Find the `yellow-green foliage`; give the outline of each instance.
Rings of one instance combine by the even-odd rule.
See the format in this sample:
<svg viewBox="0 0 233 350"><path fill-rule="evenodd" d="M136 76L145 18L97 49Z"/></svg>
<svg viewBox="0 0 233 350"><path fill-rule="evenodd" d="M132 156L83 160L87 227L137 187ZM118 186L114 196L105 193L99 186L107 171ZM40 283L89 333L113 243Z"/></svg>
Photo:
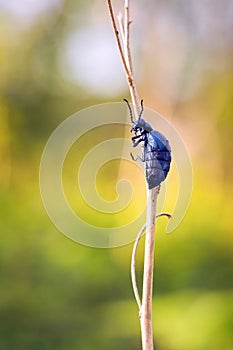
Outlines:
<svg viewBox="0 0 233 350"><path fill-rule="evenodd" d="M0 169L0 350L84 350L99 349L103 350L140 349L139 321L130 281L130 259L132 244L119 248L105 250L85 247L77 244L61 235L47 217L40 198L38 174L41 154L49 136L60 122L81 108L106 101L103 91L90 92L83 81L75 84L62 75L61 69L68 70L69 66L61 62L60 53L65 50L64 42L75 30L79 31L89 28L93 20L93 26L108 20L105 8L99 2L65 1L54 1L57 5L34 17L32 13L22 16L30 2L1 1L0 31ZM136 16L138 28L143 34L137 36L139 41L135 54L138 59L138 84L146 104L167 115L182 135L187 145L192 159L194 175L194 186L191 204L183 221L172 235L164 235L165 218L160 219L157 227L153 310L154 318L155 341L159 350L229 350L233 348L232 328L233 324L233 281L232 198L233 194L232 177L232 62L230 41L222 50L228 34L223 31L225 16L213 16L217 1L212 1L209 20L210 30L217 19L219 31L224 34L209 41L208 48L198 35L199 26L189 27L190 19L183 10L175 11L173 0L144 6L145 16ZM94 223L101 221L101 225L107 227L115 226L111 218L99 214L75 201L73 181L77 175L72 162L76 147L91 146L91 140L98 138L93 136L86 141L83 137L71 150L64 166L64 190L74 209L82 213L84 219ZM109 175L124 165L129 177L133 174L126 161L123 165L116 161L109 168L108 164L100 170L97 179L100 193L108 199L114 199L116 195L113 185L115 178ZM139 193L134 199L136 203L115 219L117 223L124 224L130 213L137 212L145 199L144 186L136 183ZM169 55L169 75L162 65L167 42L173 43L174 55ZM143 238L137 255L139 289L141 284L143 245ZM184 25L188 36L168 41L169 36L177 23L176 36ZM164 12L161 6L169 10L162 41L158 41L163 27L162 19ZM182 61L180 71L166 84L166 77L171 76L173 65ZM187 62L174 54L186 45ZM171 194L175 196L178 190L168 176L167 185ZM13 15L6 5L20 3L18 11ZM126 90L114 96L114 100L120 101L128 95ZM98 137L106 138L111 131L107 128L102 130ZM169 211L175 203L171 201L166 205ZM167 25L173 17L172 27ZM170 92L175 85L176 94ZM136 55L140 46L142 54ZM88 42L84 40L83 45L88 47Z"/></svg>

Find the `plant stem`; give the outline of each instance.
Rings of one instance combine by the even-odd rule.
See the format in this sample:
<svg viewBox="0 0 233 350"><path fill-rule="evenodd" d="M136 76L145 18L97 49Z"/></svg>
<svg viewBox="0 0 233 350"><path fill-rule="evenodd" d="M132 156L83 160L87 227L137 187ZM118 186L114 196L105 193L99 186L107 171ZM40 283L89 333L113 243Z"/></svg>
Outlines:
<svg viewBox="0 0 233 350"><path fill-rule="evenodd" d="M125 6L124 4L125 12L125 20L123 21L121 12L118 16L119 28L123 43L123 47L120 40L119 33L117 27L111 2L111 0L107 0L107 3L112 24L115 35L121 58L127 79L129 89L134 110L135 115L139 116L141 108L137 90L135 82L135 78L133 72L131 54L129 38L129 27L131 22L129 20L129 0L125 0Z"/></svg>
<svg viewBox="0 0 233 350"><path fill-rule="evenodd" d="M142 302L141 302L137 286L135 268L136 263L135 259L138 243L145 227L142 228L136 240L133 250L131 264L131 272L133 288L135 296L140 312L140 318L142 342L142 346L143 350L153 350L152 312L152 302L153 280L154 258L155 221L156 219L156 204L160 186L159 186L148 191L147 209L146 236L145 244L144 265L143 285ZM121 12L118 16L118 20L119 28L122 40L122 44L120 39L111 2L111 0L107 0L111 20L121 58L127 79L135 116L139 116L141 108L133 72L130 45L130 38L129 31L131 22L129 19L129 0L125 0L124 11L124 20Z"/></svg>
<svg viewBox="0 0 233 350"><path fill-rule="evenodd" d="M156 211L157 197L159 192L157 187L154 188L148 191L147 212L147 220L145 242L144 265L143 284L142 301L142 305L140 311L141 334L142 338L142 346L143 350L153 350L153 340L152 317L152 303L153 281L154 257L155 235Z"/></svg>

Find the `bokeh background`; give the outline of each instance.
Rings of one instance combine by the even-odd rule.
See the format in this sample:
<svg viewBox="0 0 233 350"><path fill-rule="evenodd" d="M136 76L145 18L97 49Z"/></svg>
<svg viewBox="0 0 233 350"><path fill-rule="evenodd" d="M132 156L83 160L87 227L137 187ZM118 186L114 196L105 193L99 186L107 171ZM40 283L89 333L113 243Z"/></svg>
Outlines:
<svg viewBox="0 0 233 350"><path fill-rule="evenodd" d="M129 273L132 244L114 249L96 249L76 244L57 231L47 216L40 197L38 173L41 155L48 138L55 128L70 115L81 109L98 103L119 101L128 96L127 86L109 19L105 1L43 0L0 0L0 231L0 268L1 272L0 293L0 350L54 349L58 350L123 349L140 349L140 333L137 309L133 296ZM181 225L170 236L164 235L165 219L158 223L156 246L154 293L154 329L157 350L229 350L233 348L233 260L232 219L233 207L232 164L233 106L232 102L233 74L233 3L229 0L184 0L144 1L134 0L132 4L132 48L139 93L147 105L167 117L179 131L189 150L194 170L194 188L190 207ZM138 254L139 280L142 273L143 241ZM116 13L124 2L114 1Z"/></svg>

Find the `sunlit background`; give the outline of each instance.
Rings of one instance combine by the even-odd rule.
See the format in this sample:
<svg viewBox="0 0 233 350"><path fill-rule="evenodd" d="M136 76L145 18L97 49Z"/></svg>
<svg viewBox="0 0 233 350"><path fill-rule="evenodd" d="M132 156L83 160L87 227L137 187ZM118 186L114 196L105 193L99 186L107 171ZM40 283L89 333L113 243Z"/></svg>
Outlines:
<svg viewBox="0 0 233 350"><path fill-rule="evenodd" d="M49 136L58 125L70 115L83 108L99 103L117 101L129 96L126 81L112 31L105 1L55 0L0 0L0 230L0 267L1 273L0 296L0 350L42 350L141 349L137 307L133 295L129 275L132 244L116 249L96 249L78 245L59 233L48 218L41 202L38 177L41 154ZM233 207L232 164L233 106L232 101L233 77L233 2L229 0L169 0L147 1L131 0L131 16L132 50L138 90L146 105L156 110L173 123L185 141L192 160L194 175L194 186L192 200L187 214L178 229L170 235L164 235L165 219L160 220L157 227L153 310L156 350L229 350L233 348L233 258L232 219ZM143 241L138 254L139 281L142 273ZM118 12L123 2L114 1L113 5Z"/></svg>

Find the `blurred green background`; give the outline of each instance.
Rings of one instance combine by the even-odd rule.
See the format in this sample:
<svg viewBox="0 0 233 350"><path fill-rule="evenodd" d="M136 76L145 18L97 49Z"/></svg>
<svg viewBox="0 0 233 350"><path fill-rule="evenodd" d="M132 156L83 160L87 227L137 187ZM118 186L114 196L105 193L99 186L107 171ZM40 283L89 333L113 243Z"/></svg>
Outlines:
<svg viewBox="0 0 233 350"><path fill-rule="evenodd" d="M0 266L1 274L0 297L0 350L54 349L58 350L121 349L141 349L137 307L132 292L129 272L132 244L116 249L95 249L76 244L58 232L47 216L40 197L38 176L41 154L50 135L59 124L74 112L97 103L119 101L128 96L127 86L111 28L105 1L43 0L0 0L0 231ZM164 235L165 219L160 219L157 230L154 290L154 329L157 350L229 350L233 348L233 242L232 238L233 188L232 142L233 128L232 117L233 57L232 32L233 8L231 0L213 1L192 0L144 1L134 0L132 4L132 45L138 88L146 104L167 117L177 127L189 150L194 170L194 186L191 204L182 224L170 236ZM143 242L139 248L138 265L142 266ZM122 4L114 1L117 12Z"/></svg>

